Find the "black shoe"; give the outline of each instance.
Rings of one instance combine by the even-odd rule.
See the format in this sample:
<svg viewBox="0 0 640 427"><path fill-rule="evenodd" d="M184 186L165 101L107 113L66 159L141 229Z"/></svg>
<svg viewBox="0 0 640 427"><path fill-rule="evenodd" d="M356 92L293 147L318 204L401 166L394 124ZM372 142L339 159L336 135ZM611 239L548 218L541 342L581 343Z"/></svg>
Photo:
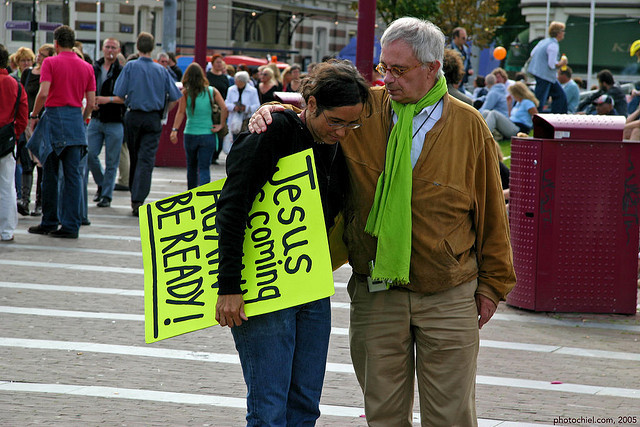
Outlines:
<svg viewBox="0 0 640 427"><path fill-rule="evenodd" d="M83 226L87 226L91 225L91 223L89 219L87 218L88 219L84 219L81 221L81 225Z"/></svg>
<svg viewBox="0 0 640 427"><path fill-rule="evenodd" d="M53 231L49 233L49 236L53 237L62 238L66 238L77 239L78 237L78 232L73 232L67 231L61 228L60 229Z"/></svg>
<svg viewBox="0 0 640 427"><path fill-rule="evenodd" d="M130 187L119 184L115 184L114 190L117 191L129 191L129 188Z"/></svg>
<svg viewBox="0 0 640 427"><path fill-rule="evenodd" d="M96 194L94 196L93 201L96 202L100 201L101 197L101 193L102 189L99 185Z"/></svg>
<svg viewBox="0 0 640 427"><path fill-rule="evenodd" d="M105 196L101 198L101 200L97 203L97 207L110 207L111 201L111 199Z"/></svg>
<svg viewBox="0 0 640 427"><path fill-rule="evenodd" d="M133 202L132 200L131 204L132 208L132 215L136 217L140 216L139 215L139 207L144 203L140 202Z"/></svg>
<svg viewBox="0 0 640 427"><path fill-rule="evenodd" d="M56 227L45 227L41 225L36 225L38 226L33 226L28 228L28 232L32 234L39 234L46 235L56 231Z"/></svg>
<svg viewBox="0 0 640 427"><path fill-rule="evenodd" d="M18 201L17 204L17 212L23 216L29 216L29 203L26 203L22 201Z"/></svg>
<svg viewBox="0 0 640 427"><path fill-rule="evenodd" d="M36 204L34 211L32 211L30 215L33 216L41 216L42 214L42 207Z"/></svg>

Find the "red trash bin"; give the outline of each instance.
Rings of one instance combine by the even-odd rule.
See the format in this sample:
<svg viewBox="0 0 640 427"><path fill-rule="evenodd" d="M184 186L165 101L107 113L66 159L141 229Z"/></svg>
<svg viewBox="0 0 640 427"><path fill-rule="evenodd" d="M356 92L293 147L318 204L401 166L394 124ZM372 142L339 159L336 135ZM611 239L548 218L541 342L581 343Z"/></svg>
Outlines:
<svg viewBox="0 0 640 427"><path fill-rule="evenodd" d="M507 305L538 311L612 313L636 314L640 191L640 144L635 141L622 141L625 118L621 116L597 116L541 114L534 117L534 138L512 138L509 216L517 284L507 298Z"/></svg>

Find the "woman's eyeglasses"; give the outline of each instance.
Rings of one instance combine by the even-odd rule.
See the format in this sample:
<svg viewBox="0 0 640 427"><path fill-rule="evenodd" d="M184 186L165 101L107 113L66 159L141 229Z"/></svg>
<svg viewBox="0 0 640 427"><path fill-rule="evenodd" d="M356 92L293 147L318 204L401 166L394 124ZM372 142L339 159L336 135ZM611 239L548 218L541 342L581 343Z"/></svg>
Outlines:
<svg viewBox="0 0 640 427"><path fill-rule="evenodd" d="M347 128L351 130L360 128L363 125L360 123L333 123L329 121L324 112L323 110L322 113L327 123L332 129L337 130L345 128Z"/></svg>

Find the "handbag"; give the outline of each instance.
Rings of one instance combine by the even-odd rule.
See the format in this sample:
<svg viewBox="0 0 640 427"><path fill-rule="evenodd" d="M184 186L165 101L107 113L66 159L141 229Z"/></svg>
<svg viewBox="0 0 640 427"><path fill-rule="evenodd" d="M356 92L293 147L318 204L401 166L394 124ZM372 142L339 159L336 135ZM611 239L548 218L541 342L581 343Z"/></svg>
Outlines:
<svg viewBox="0 0 640 427"><path fill-rule="evenodd" d="M15 124L19 107L19 103L21 96L22 87L18 82L18 93L16 102L15 107L14 116L13 120L9 123L0 128L0 158L5 156L11 153L15 157L16 136L15 131Z"/></svg>
<svg viewBox="0 0 640 427"><path fill-rule="evenodd" d="M221 110L217 103L214 103L211 95L211 91L207 90L208 95L210 100L211 110L211 118L214 125L221 123ZM224 127L217 133L218 139L222 140L229 132L227 124L225 123Z"/></svg>

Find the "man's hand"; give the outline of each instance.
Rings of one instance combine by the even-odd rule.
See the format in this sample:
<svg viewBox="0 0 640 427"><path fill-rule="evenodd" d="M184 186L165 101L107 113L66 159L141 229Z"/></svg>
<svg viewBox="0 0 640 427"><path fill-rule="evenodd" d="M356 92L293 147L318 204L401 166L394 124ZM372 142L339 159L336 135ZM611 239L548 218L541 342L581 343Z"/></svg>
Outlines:
<svg viewBox="0 0 640 427"><path fill-rule="evenodd" d="M223 128L224 127L224 123L219 124L213 125L211 129L212 133L216 133L220 132Z"/></svg>
<svg viewBox="0 0 640 427"><path fill-rule="evenodd" d="M251 133L255 133L259 134L267 130L267 126L272 122L271 112L282 111L286 109L280 105L264 105L257 110L252 116L249 122L248 128Z"/></svg>
<svg viewBox="0 0 640 427"><path fill-rule="evenodd" d="M36 118L29 118L28 123L29 128L32 133L40 120Z"/></svg>
<svg viewBox="0 0 640 427"><path fill-rule="evenodd" d="M247 322L248 318L244 311L244 302L241 294L232 294L230 295L219 295L217 300L215 318L216 320L222 327L227 326L232 327L241 325L243 320Z"/></svg>
<svg viewBox="0 0 640 427"><path fill-rule="evenodd" d="M479 318L478 323L479 330L491 319L497 308L496 304L492 300L485 296L476 293L475 299Z"/></svg>

